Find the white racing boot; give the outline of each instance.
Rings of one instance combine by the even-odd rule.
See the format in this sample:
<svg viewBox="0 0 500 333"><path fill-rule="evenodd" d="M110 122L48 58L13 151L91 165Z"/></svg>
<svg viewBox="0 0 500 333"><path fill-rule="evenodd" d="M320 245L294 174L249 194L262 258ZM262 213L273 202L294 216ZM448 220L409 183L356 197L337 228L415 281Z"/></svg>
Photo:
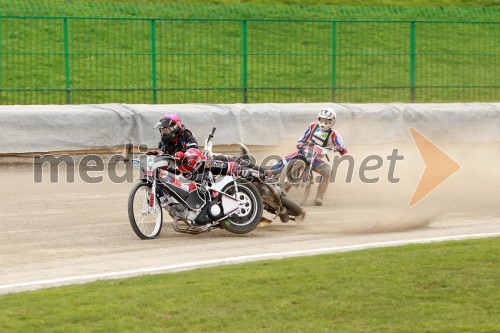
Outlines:
<svg viewBox="0 0 500 333"><path fill-rule="evenodd" d="M323 204L323 196L319 194L318 194L315 199L314 202L315 205L318 206L322 206Z"/></svg>

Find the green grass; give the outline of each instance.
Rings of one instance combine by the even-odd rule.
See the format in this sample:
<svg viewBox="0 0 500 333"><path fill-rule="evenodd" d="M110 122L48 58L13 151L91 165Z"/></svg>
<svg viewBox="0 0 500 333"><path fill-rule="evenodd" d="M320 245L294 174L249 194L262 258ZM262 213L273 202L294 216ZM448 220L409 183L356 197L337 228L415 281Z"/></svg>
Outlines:
<svg viewBox="0 0 500 333"><path fill-rule="evenodd" d="M314 5L353 5L370 6L374 4L374 0L205 0L204 3L210 3L221 4L225 3L232 4L291 4ZM397 5L402 6L447 6L454 7L461 6L490 7L500 7L500 5L497 0L378 0L377 5L388 5L393 6ZM115 0L115 2L132 3L130 2L141 3L167 3L174 2L171 0ZM182 3L200 3L203 1L197 0L181 0ZM96 0L101 2L104 0Z"/></svg>
<svg viewBox="0 0 500 333"><path fill-rule="evenodd" d="M413 45L411 22L380 21L378 17L371 18L372 22L336 22L312 21L302 22L250 20L246 25L246 46L243 42L244 24L240 17L226 22L216 18L208 20L171 20L163 18L168 12L146 12L140 17L160 17L153 24L151 20L128 17L99 19L82 10L83 19L73 19L81 12L73 13L66 22L61 18L42 18L20 19L8 16L0 20L0 104L122 103L201 103L318 102L448 102L499 101L500 53L500 31L499 16L495 22L476 23L472 22L455 23L419 22L415 24ZM379 7L366 7L365 11L357 10L350 16L348 7L341 7L345 16L333 17L319 15L318 19L370 18L370 13L377 13ZM493 3L486 1L463 1L459 3L485 7ZM273 7L262 6L256 15L271 15ZM409 19L396 11L385 19ZM471 13L467 7L457 7L455 13ZM346 1L344 5L366 4L361 1ZM420 1L422 6L431 6L437 3ZM199 16L204 16L207 8L201 7ZM441 12L439 19L446 19L447 12ZM319 5L336 3L316 1ZM474 20L482 20L478 13ZM195 6L190 15L197 12ZM391 2L400 6L405 3ZM450 1L441 1L446 6ZM30 12L25 8L19 12Z"/></svg>
<svg viewBox="0 0 500 333"><path fill-rule="evenodd" d="M0 296L0 331L5 332L222 332L485 332L500 332L499 251L499 238L416 245L261 262L112 281L103 281L82 285Z"/></svg>

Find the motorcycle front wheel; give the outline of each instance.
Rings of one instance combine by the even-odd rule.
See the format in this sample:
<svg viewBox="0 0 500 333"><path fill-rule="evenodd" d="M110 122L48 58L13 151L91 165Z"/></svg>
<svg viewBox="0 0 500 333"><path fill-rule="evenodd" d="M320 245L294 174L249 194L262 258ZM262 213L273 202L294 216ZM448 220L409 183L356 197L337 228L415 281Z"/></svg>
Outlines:
<svg viewBox="0 0 500 333"><path fill-rule="evenodd" d="M248 181L238 180L237 186L231 184L224 188L224 192L235 197L239 202L239 207L236 212L220 222L222 228L236 234L242 234L247 233L255 229L258 225L262 217L263 209L262 197L256 187Z"/></svg>
<svg viewBox="0 0 500 333"><path fill-rule="evenodd" d="M309 172L307 163L305 157L299 156L291 160L282 171L280 177L280 182L282 187L285 191L287 198L295 202L300 206L306 202L309 196L313 182L312 174Z"/></svg>
<svg viewBox="0 0 500 333"><path fill-rule="evenodd" d="M155 197L153 207L150 206L150 200L152 188L150 183L144 183L142 182L137 184L133 187L129 196L128 205L128 213L131 226L137 236L142 239L152 239L157 238L161 230L163 219L162 210L157 197Z"/></svg>

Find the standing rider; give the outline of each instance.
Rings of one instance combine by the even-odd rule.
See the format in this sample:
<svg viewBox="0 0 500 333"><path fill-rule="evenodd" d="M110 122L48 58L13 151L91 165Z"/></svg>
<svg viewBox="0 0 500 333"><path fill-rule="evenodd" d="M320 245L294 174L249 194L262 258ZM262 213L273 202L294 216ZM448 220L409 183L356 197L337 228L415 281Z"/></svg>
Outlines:
<svg viewBox="0 0 500 333"><path fill-rule="evenodd" d="M336 121L336 113L332 109L324 108L318 113L318 122L311 123L304 133L303 137L298 141L297 148L299 151L295 154L301 154L303 147L310 143L313 143L325 148L327 147L334 148L342 156L348 153L348 151L343 142L339 133L331 129ZM322 205L324 195L329 185L331 173L331 166L322 159L323 155L313 161L313 166L312 170L318 173L323 177L318 187L317 194L314 201L315 205L320 206Z"/></svg>

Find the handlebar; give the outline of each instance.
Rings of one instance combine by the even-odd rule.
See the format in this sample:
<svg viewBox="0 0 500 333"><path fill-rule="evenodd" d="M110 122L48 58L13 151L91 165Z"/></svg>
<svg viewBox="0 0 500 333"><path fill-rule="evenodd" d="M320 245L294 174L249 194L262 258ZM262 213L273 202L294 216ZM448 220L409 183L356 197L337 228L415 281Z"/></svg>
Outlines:
<svg viewBox="0 0 500 333"><path fill-rule="evenodd" d="M157 158L163 159L166 160L176 160L176 159L173 155L167 154L164 154L155 156Z"/></svg>
<svg viewBox="0 0 500 333"><path fill-rule="evenodd" d="M216 130L216 127L213 127L212 130L211 134L209 134L207 141L208 142L212 139Z"/></svg>
<svg viewBox="0 0 500 333"><path fill-rule="evenodd" d="M299 149L302 149L306 147L317 147L322 149L323 150L327 150L336 152L340 150L338 147L323 147L319 145L312 142L308 142L310 143L304 143L303 147Z"/></svg>
<svg viewBox="0 0 500 333"><path fill-rule="evenodd" d="M205 143L205 147L203 153L204 155L208 157L209 156L212 154L212 146L211 139L213 138L216 128L214 127L213 126L212 131L209 135Z"/></svg>

